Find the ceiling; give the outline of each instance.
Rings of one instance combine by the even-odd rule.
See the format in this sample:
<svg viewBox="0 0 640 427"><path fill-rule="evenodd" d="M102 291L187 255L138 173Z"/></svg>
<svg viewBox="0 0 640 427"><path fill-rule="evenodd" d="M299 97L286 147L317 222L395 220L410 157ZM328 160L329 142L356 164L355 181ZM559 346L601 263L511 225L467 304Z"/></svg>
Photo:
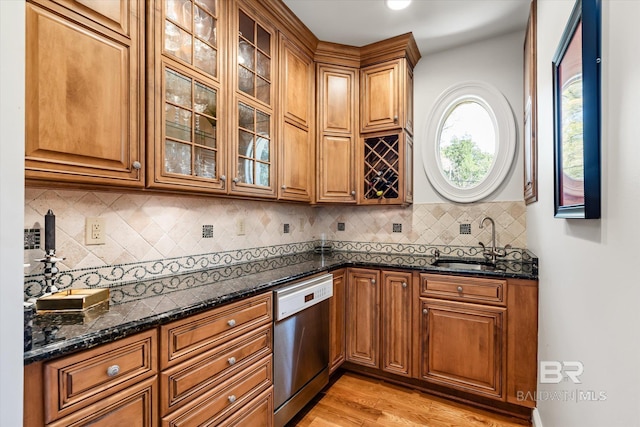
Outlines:
<svg viewBox="0 0 640 427"><path fill-rule="evenodd" d="M361 46L412 31L422 56L477 41L516 31L524 32L528 16L530 0L413 0L409 7L400 11L389 10L385 5L384 0L284 0L284 2L320 40L356 46Z"/></svg>

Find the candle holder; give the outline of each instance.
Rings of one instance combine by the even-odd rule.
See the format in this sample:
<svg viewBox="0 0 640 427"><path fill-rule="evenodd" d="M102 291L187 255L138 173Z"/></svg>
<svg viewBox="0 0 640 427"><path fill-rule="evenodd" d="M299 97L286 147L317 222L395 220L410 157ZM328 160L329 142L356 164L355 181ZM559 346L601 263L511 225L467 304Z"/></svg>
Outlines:
<svg viewBox="0 0 640 427"><path fill-rule="evenodd" d="M58 289L55 285L55 278L59 270L56 266L56 263L64 260L66 258L59 258L55 256L55 249L49 249L46 253L44 258L37 259L34 261L43 262L44 264L44 270L45 284L44 291L42 296L49 295L58 291Z"/></svg>

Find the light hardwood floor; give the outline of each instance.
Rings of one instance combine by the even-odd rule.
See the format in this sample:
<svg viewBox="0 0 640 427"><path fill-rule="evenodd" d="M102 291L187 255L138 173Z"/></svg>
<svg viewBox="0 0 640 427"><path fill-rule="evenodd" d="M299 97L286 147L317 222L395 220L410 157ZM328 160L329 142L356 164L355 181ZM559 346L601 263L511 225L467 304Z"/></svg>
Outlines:
<svg viewBox="0 0 640 427"><path fill-rule="evenodd" d="M352 373L345 372L288 424L287 427L372 427L405 426L452 427L521 427L527 424L523 421L513 419L433 396L421 392Z"/></svg>

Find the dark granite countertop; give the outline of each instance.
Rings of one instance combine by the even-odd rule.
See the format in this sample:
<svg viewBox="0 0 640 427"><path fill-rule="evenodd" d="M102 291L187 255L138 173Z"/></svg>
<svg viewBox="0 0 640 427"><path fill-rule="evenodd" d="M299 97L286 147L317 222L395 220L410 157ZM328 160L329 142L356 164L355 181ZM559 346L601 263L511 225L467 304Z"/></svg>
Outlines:
<svg viewBox="0 0 640 427"><path fill-rule="evenodd" d="M491 277L537 279L537 258L527 251L515 252L515 256L499 262L497 269L484 271L450 269L433 266L434 257L430 255L387 254L340 251L326 254L309 252L235 264L191 273L114 286L110 286L110 305L108 309L91 309L82 314L40 314L35 316L33 322L33 348L24 353L24 364L46 360L105 343L230 302L260 293L286 283L321 272L350 266L411 269L416 271Z"/></svg>

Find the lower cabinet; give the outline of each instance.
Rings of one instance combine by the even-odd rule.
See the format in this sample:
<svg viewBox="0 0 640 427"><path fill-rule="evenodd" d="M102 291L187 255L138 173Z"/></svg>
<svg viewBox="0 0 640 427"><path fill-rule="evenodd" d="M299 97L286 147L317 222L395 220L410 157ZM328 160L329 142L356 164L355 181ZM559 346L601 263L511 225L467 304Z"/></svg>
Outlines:
<svg viewBox="0 0 640 427"><path fill-rule="evenodd" d="M517 416L526 416L527 408L535 407L535 401L522 399L521 395L534 396L536 389L537 361L537 281L530 280L419 273L410 271L349 268L346 274L346 368L469 402L493 406Z"/></svg>
<svg viewBox="0 0 640 427"><path fill-rule="evenodd" d="M436 383L491 397L503 398L502 380L505 369L505 330L504 326L505 308L429 299L421 299L420 336L420 378Z"/></svg>
<svg viewBox="0 0 640 427"><path fill-rule="evenodd" d="M348 270L347 289L347 318L346 327L347 349L346 360L361 365L378 368L391 373L407 376L411 376L412 334L412 272L383 271L353 268Z"/></svg>
<svg viewBox="0 0 640 427"><path fill-rule="evenodd" d="M160 379L160 407L163 427L215 425L228 421L232 425L248 425L240 415L247 411L246 405L255 404L255 400L272 388L273 381L272 336L272 292L268 292L161 326L160 351L161 368ZM272 425L273 403L272 394L264 395L271 412L264 412L264 405L253 409L252 423L262 414L266 416L262 425ZM238 424L231 422L237 414Z"/></svg>
<svg viewBox="0 0 640 427"><path fill-rule="evenodd" d="M159 327L81 352L44 362L37 362L26 366L24 372L24 427L98 426L134 426L138 427L219 425L228 426L273 426L273 360L272 356L273 316L271 291L176 321Z"/></svg>

